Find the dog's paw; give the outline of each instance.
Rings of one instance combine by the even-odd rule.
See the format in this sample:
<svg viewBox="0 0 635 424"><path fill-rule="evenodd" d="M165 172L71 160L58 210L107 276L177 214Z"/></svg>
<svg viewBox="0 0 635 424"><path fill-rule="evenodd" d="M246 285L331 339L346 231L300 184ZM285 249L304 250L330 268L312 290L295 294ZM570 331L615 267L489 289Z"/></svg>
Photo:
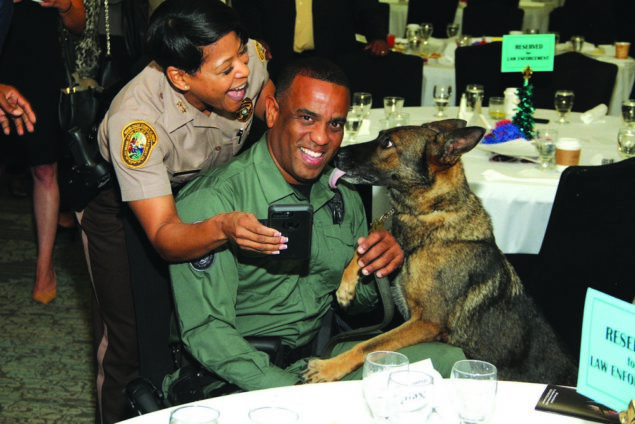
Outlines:
<svg viewBox="0 0 635 424"><path fill-rule="evenodd" d="M338 369L337 363L332 359L323 360L319 359L313 359L308 362L307 369L303 375L303 381L308 384L317 383L337 381L342 377L341 373Z"/></svg>
<svg viewBox="0 0 635 424"><path fill-rule="evenodd" d="M344 308L348 307L353 299L355 295L355 285L347 284L342 283L336 292L336 297L338 304Z"/></svg>

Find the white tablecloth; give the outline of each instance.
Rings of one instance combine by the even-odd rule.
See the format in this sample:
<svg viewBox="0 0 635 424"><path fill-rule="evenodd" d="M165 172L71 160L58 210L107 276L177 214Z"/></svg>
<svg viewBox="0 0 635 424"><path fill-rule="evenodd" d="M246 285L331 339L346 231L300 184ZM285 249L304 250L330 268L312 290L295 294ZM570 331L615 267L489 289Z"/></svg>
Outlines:
<svg viewBox="0 0 635 424"><path fill-rule="evenodd" d="M220 412L219 424L249 424L248 413L250 409L269 405L280 406L295 410L300 416L299 424L372 424L372 418L364 400L360 381L351 381L286 387L248 392L205 400L197 403L215 408ZM500 381L498 385L496 405L490 424L507 424L511 423L524 424L581 424L589 421L552 413L536 411L534 407L545 388L544 384L536 384ZM438 415L432 415L428 423L458 423L451 391L451 380L442 380L435 385L434 395L437 399ZM127 420L125 424L145 424L168 423L171 408Z"/></svg>
<svg viewBox="0 0 635 424"><path fill-rule="evenodd" d="M560 174L558 171L539 171L534 163L506 163L489 161L491 154L477 147L463 157L463 161L467 179L472 189L480 198L492 218L496 240L502 251L506 253L537 253L542 242L551 210ZM581 122L577 113L570 114L570 124L560 125L555 123L557 115L553 110L536 110L535 117L550 119L551 124L537 124L536 128L548 127L558 129L560 137L572 137L579 138L582 144L581 165L600 165L603 159L620 160L616 145L617 130L622 126L621 118L607 116L601 121L586 125ZM432 107L406 108L412 126L440 119L434 117L436 110ZM373 187L373 218L380 216L389 209L389 200L383 187ZM383 110L373 109L370 116L371 123L369 133L359 136L354 142L363 142L375 138L379 130L379 120L383 118ZM457 117L457 108L450 108L447 112L448 117Z"/></svg>

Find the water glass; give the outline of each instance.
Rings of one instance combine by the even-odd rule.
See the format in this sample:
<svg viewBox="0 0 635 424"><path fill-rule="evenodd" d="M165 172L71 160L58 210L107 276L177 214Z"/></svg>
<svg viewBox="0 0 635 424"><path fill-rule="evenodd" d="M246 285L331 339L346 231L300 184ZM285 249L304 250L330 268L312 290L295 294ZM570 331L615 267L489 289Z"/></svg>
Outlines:
<svg viewBox="0 0 635 424"><path fill-rule="evenodd" d="M349 108L345 125L344 137L348 140L353 140L356 138L363 123L364 118L364 114L363 110L359 107L353 107L355 106Z"/></svg>
<svg viewBox="0 0 635 424"><path fill-rule="evenodd" d="M480 99L482 105L484 94L484 86L479 84L468 84L466 87L466 98L467 102L468 110L473 111L475 107L478 100Z"/></svg>
<svg viewBox="0 0 635 424"><path fill-rule="evenodd" d="M452 38L457 36L458 35L460 26L456 23L449 23L446 28L446 34L448 38Z"/></svg>
<svg viewBox="0 0 635 424"><path fill-rule="evenodd" d="M470 46L472 42L472 36L470 35L464 34L459 37L458 38L456 42L457 43L457 47L463 47Z"/></svg>
<svg viewBox="0 0 635 424"><path fill-rule="evenodd" d="M618 144L618 152L622 158L626 158L635 157L635 128L631 127L627 127L619 129L617 138Z"/></svg>
<svg viewBox="0 0 635 424"><path fill-rule="evenodd" d="M635 99L629 99L623 101L622 106L622 116L624 123L628 126L635 126Z"/></svg>
<svg viewBox="0 0 635 424"><path fill-rule="evenodd" d="M405 99L402 97L388 96L383 98L384 106L384 110L386 118L389 118L390 115L396 113L401 113L404 106Z"/></svg>
<svg viewBox="0 0 635 424"><path fill-rule="evenodd" d="M352 106L361 109L365 119L369 117L370 111L372 107L372 94L365 92L354 92L352 100Z"/></svg>
<svg viewBox="0 0 635 424"><path fill-rule="evenodd" d="M557 121L558 123L562 124L569 123L566 119L566 115L571 111L574 103L575 96L573 91L567 90L556 90L554 97L554 102L555 110L559 113L560 117Z"/></svg>
<svg viewBox="0 0 635 424"><path fill-rule="evenodd" d="M506 117L505 106L505 97L490 97L488 105L488 113L491 118L497 121L504 119Z"/></svg>
<svg viewBox="0 0 635 424"><path fill-rule="evenodd" d="M421 33L424 46L425 45L427 45L429 39L432 35L433 31L433 25L430 23L425 23L425 22L421 24Z"/></svg>
<svg viewBox="0 0 635 424"><path fill-rule="evenodd" d="M256 424L291 424L299 422L299 414L293 410L282 407L269 406L255 408L249 411L248 415L251 423Z"/></svg>
<svg viewBox="0 0 635 424"><path fill-rule="evenodd" d="M218 424L218 419L220 414L217 410L210 407L199 405L191 405L189 406L183 406L172 411L170 415L169 424Z"/></svg>
<svg viewBox="0 0 635 424"><path fill-rule="evenodd" d="M389 422L388 407L389 398L387 389L389 377L391 372L408 369L409 363L408 358L399 352L385 351L370 352L366 357L363 368L363 377L362 384L364 397L374 419L375 423Z"/></svg>
<svg viewBox="0 0 635 424"><path fill-rule="evenodd" d="M459 420L462 424L482 424L488 422L494 410L497 390L497 370L494 365L484 361L474 360L462 360L455 363L452 369L451 374L452 385L454 390L455 402L458 410Z"/></svg>
<svg viewBox="0 0 635 424"><path fill-rule="evenodd" d="M555 157L556 149L556 145L558 141L558 132L554 129L539 129L536 134L536 137L534 143L539 156L539 162L538 167L542 170L548 170L555 169L556 165Z"/></svg>
<svg viewBox="0 0 635 424"><path fill-rule="evenodd" d="M423 371L405 370L391 372L388 381L388 394L389 398L388 407L388 413L390 418L390 422L401 424L415 424L426 423L429 416L433 408L433 400L432 402L434 378L431 375Z"/></svg>
<svg viewBox="0 0 635 424"><path fill-rule="evenodd" d="M573 35L570 40L572 45L573 51L577 52L581 52L583 48L585 40L584 36L578 35Z"/></svg>
<svg viewBox="0 0 635 424"><path fill-rule="evenodd" d="M446 116L444 112L448 105L452 92L452 86L436 85L433 88L433 100L438 112L435 116L438 117L442 117Z"/></svg>

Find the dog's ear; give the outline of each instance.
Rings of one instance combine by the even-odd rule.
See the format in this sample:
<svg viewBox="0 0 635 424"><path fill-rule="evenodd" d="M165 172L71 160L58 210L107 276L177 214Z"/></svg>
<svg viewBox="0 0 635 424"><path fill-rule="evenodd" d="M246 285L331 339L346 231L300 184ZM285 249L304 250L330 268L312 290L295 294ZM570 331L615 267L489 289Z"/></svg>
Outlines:
<svg viewBox="0 0 635 424"><path fill-rule="evenodd" d="M473 149L481 139L485 133L485 129L480 127L468 127L464 128L459 128L452 131L448 134L446 139L441 148L440 154L437 158L437 162L447 165L452 165L457 162L463 154Z"/></svg>
<svg viewBox="0 0 635 424"><path fill-rule="evenodd" d="M467 124L467 121L460 119L446 119L444 120L437 121L430 123L424 123L422 126L433 128L442 132L445 132L460 128L465 128Z"/></svg>

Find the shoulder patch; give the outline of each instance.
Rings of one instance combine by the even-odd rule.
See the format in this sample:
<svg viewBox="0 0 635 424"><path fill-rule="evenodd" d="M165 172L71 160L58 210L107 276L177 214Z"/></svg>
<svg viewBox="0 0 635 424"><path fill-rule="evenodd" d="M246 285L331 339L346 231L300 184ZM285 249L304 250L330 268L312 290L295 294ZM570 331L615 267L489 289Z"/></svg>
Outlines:
<svg viewBox="0 0 635 424"><path fill-rule="evenodd" d="M256 46L256 51L261 62L264 62L266 57L266 51L263 45L257 41L254 40L255 48Z"/></svg>
<svg viewBox="0 0 635 424"><path fill-rule="evenodd" d="M132 168L137 168L143 166L149 157L152 150L157 142L157 134L153 127L148 123L144 121L135 121L128 124L122 131L122 137L123 141L121 155L123 162L128 166Z"/></svg>

